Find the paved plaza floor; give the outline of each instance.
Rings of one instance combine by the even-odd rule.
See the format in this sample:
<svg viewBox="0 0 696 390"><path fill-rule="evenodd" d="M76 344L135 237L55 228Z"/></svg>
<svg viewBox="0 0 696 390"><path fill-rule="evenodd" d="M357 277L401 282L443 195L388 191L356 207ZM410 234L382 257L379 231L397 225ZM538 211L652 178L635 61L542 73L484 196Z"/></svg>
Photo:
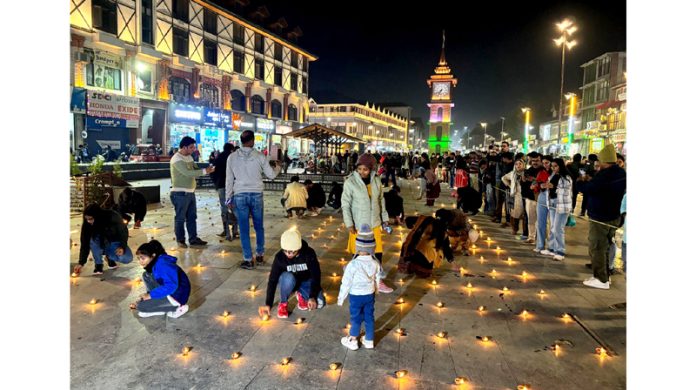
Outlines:
<svg viewBox="0 0 696 390"><path fill-rule="evenodd" d="M264 301L270 264L250 271L238 268L241 258L240 240L225 242L215 235L222 230L217 194L211 190L197 190L199 236L210 243L205 249L177 249L173 231L173 209L168 197L169 179L149 182L161 184L163 205L151 205L142 229L131 229L129 245L132 250L153 237L159 239L191 279L190 312L177 319L165 317L140 318L128 307L146 288L138 280L143 271L136 261L98 276L91 276L93 262L88 262L81 277L71 279L71 379L73 389L372 389L378 388L421 389L469 388L482 389L515 389L526 383L533 389L621 389L626 387L626 292L624 275L613 276L610 291L583 287L582 280L590 276L587 242L588 222L579 219L576 227L566 229L568 255L562 263L535 254L530 244L524 244L483 214L471 218L491 241L479 240L475 256L456 256L454 266L446 263L428 280L396 273L401 240L409 230L396 228L391 235L385 235L384 269L388 272L387 283L396 289L392 294L377 294L375 309L376 346L374 350L349 351L339 343L349 320L348 303L341 307L335 305L344 263L347 236L340 213L327 212L297 221L285 219L279 200L281 192L265 192L266 260L270 263L279 248L280 234L294 224L318 254L322 269L322 283L329 304L321 310L300 312L291 298L289 319L277 319L274 305L270 321L260 321L256 310ZM416 182L404 180L400 184L407 214L432 213L439 207L452 207L454 202L445 184L434 209L416 200ZM71 217L71 263L78 259L81 215ZM594 354L600 345L608 351L608 357ZM409 373L399 380L393 376L398 369ZM180 353L185 345L193 348L186 358ZM466 385L455 385L455 377L465 377ZM407 331L404 337L394 333L399 326ZM448 332L445 339L435 336L440 331ZM233 352L241 352L241 358L231 360ZM292 358L288 366L280 363L285 357ZM248 290L252 284L259 287L254 293ZM336 371L328 366L340 362ZM394 304L402 296L404 304ZM66 280L70 271L66 264Z"/></svg>

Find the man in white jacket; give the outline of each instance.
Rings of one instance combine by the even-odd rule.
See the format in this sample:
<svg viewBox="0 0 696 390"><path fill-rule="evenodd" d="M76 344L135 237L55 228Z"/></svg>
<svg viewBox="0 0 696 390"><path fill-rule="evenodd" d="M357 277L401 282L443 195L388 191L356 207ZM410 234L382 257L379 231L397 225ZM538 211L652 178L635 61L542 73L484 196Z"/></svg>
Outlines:
<svg viewBox="0 0 696 390"><path fill-rule="evenodd" d="M351 326L349 336L342 337L341 344L352 350L358 350L358 339L363 320L365 325L365 336L361 337L361 342L365 348L370 349L374 348L374 312L375 294L378 290L383 271L379 262L375 259L374 254L376 244L373 231L366 223L360 227L356 240L356 255L345 268L337 303L340 307L348 296L350 305Z"/></svg>

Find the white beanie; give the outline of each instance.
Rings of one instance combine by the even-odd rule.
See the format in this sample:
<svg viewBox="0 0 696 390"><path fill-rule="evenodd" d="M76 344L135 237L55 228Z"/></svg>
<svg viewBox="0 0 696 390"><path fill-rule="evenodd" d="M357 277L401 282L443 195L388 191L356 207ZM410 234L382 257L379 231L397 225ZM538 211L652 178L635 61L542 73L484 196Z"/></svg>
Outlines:
<svg viewBox="0 0 696 390"><path fill-rule="evenodd" d="M302 246L302 238L299 230L293 228L286 231L282 234L281 239L281 249L291 251L295 251L299 250Z"/></svg>

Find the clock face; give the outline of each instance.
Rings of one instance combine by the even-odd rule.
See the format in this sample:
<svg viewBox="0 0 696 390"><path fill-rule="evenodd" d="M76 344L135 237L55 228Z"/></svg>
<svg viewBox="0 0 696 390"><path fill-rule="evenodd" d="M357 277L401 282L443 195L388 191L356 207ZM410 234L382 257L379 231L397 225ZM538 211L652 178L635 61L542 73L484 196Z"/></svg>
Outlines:
<svg viewBox="0 0 696 390"><path fill-rule="evenodd" d="M434 97L445 98L449 96L449 83L433 83L433 95Z"/></svg>

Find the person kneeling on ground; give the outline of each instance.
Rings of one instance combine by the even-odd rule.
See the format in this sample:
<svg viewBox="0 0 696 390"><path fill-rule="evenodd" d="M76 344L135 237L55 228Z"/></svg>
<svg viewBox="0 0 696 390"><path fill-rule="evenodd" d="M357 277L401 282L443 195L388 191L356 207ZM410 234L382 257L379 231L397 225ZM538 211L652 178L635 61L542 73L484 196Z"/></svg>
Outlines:
<svg viewBox="0 0 696 390"><path fill-rule="evenodd" d="M288 318L287 304L290 296L294 291L298 302L297 309L304 310L322 309L326 301L321 286L321 273L319 263L315 251L303 240L299 231L292 227L281 235L281 249L276 253L269 277L265 306L259 307L259 316L269 315L274 299L276 288L280 283L280 301L277 314L278 318Z"/></svg>
<svg viewBox="0 0 696 390"><path fill-rule="evenodd" d="M287 212L287 218L292 218L292 212L295 211L296 217L301 218L304 214L304 213L307 208L307 200L309 196L305 187L299 183L299 176L291 176L290 182L286 188L281 200Z"/></svg>
<svg viewBox="0 0 696 390"><path fill-rule="evenodd" d="M331 183L332 187L330 192L327 204L336 210L341 208L341 198L343 190L343 186L334 181Z"/></svg>
<svg viewBox="0 0 696 390"><path fill-rule="evenodd" d="M400 195L400 187L394 184L390 191L384 194L385 204L390 223L397 225L401 225L404 212L403 204L403 200Z"/></svg>
<svg viewBox="0 0 696 390"><path fill-rule="evenodd" d="M135 218L134 229L139 229L147 211L147 202L145 196L140 192L133 190L127 186L119 196L117 209L122 215L124 219L130 222L131 218L130 213L135 213Z"/></svg>
<svg viewBox="0 0 696 390"><path fill-rule="evenodd" d="M462 211L458 209L452 210L440 209L436 211L436 218L446 223L448 236L450 241L450 246L453 253L458 253L460 246L462 252L465 256L469 256L468 249L469 245L478 239L478 233L474 230L469 222L466 214Z"/></svg>
<svg viewBox="0 0 696 390"><path fill-rule="evenodd" d="M84 219L81 231L81 244L78 264L74 268L73 272L79 274L86 263L90 249L95 262L94 275L103 274L103 256L106 256L109 270L118 268L116 261L125 264L132 262L133 255L127 244L128 238L128 230L119 212L109 209L102 209L98 204L94 203L88 206L83 213Z"/></svg>
<svg viewBox="0 0 696 390"><path fill-rule="evenodd" d="M403 244L399 261L398 268L399 272L412 274L415 273L418 277L425 278L430 277L434 268L439 267L444 257L451 263L454 259L453 255L446 232L446 224L442 220L434 218L431 216L410 216L405 219L407 227L412 229Z"/></svg>
<svg viewBox="0 0 696 390"><path fill-rule="evenodd" d="M139 264L145 269L142 276L148 292L141 295L138 301L129 306L137 310L140 317L148 317L162 315L166 315L171 318L178 318L187 312L189 308L187 304L191 288L189 280L186 274L176 263L177 259L167 254L160 242L155 239L140 246L136 252Z"/></svg>
<svg viewBox="0 0 696 390"><path fill-rule="evenodd" d="M326 196L322 187L321 184L313 183L310 179L306 179L304 183L308 194L307 207L310 213L310 216L316 216L320 214L323 207L325 207L326 201Z"/></svg>
<svg viewBox="0 0 696 390"><path fill-rule="evenodd" d="M472 215L476 215L479 211L482 204L482 199L480 193L470 186L457 188L457 208L460 209L466 213Z"/></svg>
<svg viewBox="0 0 696 390"><path fill-rule="evenodd" d="M384 273L380 264L374 256L376 243L373 231L368 224L363 224L356 239L356 249L357 255L349 262L345 268L338 297L337 304L341 307L345 299L349 298L350 308L350 318L351 324L349 336L342 337L341 343L346 347L352 350L358 350L358 338L363 320L365 324L365 335L360 340L363 346L368 349L374 348L374 311L375 295L379 288L379 282Z"/></svg>

